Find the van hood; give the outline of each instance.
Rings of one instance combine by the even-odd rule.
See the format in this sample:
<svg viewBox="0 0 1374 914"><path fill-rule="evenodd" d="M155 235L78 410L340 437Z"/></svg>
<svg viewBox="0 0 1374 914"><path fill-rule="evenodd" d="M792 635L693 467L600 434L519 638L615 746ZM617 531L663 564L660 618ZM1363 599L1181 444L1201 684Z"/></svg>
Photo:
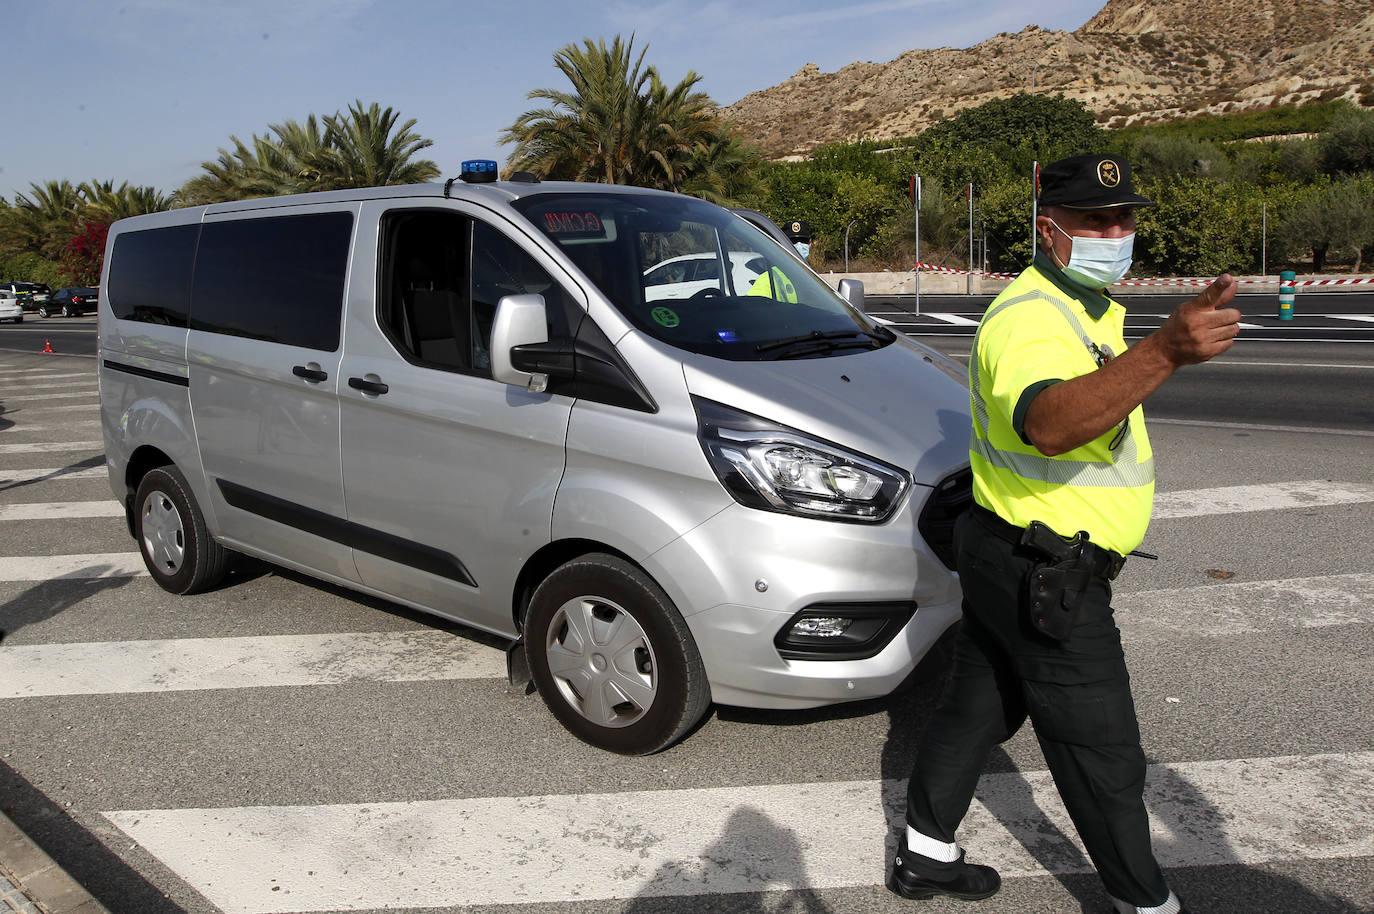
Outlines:
<svg viewBox="0 0 1374 914"><path fill-rule="evenodd" d="M846 353L822 358L739 362L691 354L682 361L688 392L762 417L910 471L915 482L930 486L968 462L971 425L967 385L954 379L949 371L936 366L941 355L901 337L881 349Z"/></svg>

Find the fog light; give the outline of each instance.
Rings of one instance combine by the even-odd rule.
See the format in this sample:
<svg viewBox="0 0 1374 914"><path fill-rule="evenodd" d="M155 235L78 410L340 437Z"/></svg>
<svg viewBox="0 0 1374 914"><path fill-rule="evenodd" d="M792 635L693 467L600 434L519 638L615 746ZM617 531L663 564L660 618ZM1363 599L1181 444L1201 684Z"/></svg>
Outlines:
<svg viewBox="0 0 1374 914"><path fill-rule="evenodd" d="M821 660L848 660L872 657L881 651L911 618L917 609L912 602L814 604L796 613L777 632L773 642L782 657L790 659Z"/></svg>
<svg viewBox="0 0 1374 914"><path fill-rule="evenodd" d="M799 620L791 627L792 634L823 638L840 636L849 628L853 620L845 617L807 617Z"/></svg>

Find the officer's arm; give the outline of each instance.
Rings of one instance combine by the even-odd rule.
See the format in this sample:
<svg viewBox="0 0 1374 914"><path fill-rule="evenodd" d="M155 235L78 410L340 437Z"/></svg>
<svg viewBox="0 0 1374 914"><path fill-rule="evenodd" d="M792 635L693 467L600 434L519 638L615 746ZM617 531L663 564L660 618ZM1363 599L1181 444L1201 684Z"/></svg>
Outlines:
<svg viewBox="0 0 1374 914"><path fill-rule="evenodd" d="M1207 361L1230 347L1238 331L1240 311L1226 307L1236 294L1237 284L1229 274L1222 274L1198 296L1178 306L1161 328L1093 373L1051 385L1034 397L1027 410L1024 428L1027 436L1037 449L1049 457L1061 454L1094 440L1119 424L1181 366Z"/></svg>

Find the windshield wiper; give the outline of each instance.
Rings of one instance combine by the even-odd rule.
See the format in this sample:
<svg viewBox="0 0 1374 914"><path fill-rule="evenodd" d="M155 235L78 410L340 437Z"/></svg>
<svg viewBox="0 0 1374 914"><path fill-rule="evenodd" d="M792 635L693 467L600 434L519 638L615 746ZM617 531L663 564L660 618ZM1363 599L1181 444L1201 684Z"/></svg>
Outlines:
<svg viewBox="0 0 1374 914"><path fill-rule="evenodd" d="M762 353L794 346L798 344L815 344L825 342L829 348L839 348L836 344L829 341L845 340L862 335L868 340L852 340L850 344L868 345L870 341L885 343L891 340L891 336L884 336L876 332L862 329L840 330L826 332L814 330L809 333L762 344L755 345L755 352ZM822 350L828 347L822 346Z"/></svg>

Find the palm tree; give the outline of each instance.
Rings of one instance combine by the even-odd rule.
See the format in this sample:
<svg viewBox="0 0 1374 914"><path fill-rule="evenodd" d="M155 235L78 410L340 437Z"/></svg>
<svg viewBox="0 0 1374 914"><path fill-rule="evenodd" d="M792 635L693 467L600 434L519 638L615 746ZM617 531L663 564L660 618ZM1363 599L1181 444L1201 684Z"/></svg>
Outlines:
<svg viewBox="0 0 1374 914"><path fill-rule="evenodd" d="M84 208L85 202L78 189L66 180L30 184L30 194L16 194L11 218L7 227L7 242L16 249L38 253L49 259L55 259L66 244Z"/></svg>
<svg viewBox="0 0 1374 914"><path fill-rule="evenodd" d="M716 107L707 94L694 90L701 77L692 72L673 88L663 83L655 67L643 65L646 49L636 57L633 52L633 35L627 43L616 36L608 48L604 40L584 39L583 46L567 45L554 55L555 67L569 79L571 91L548 88L532 90L527 98L548 100L551 106L524 112L503 134L501 143L516 145L507 163L514 170L526 170L545 178L628 184L678 190L694 175L708 186L711 180L698 173L712 161L706 152L718 141L723 130Z"/></svg>
<svg viewBox="0 0 1374 914"><path fill-rule="evenodd" d="M349 107L347 117L336 114L325 118L328 166L321 177L322 182L337 188L373 187L420 183L433 179L440 174L439 166L432 160L412 160L416 153L433 145L433 141L420 136L413 131L416 122L413 118L396 127L400 115L389 107L384 110L375 101L365 108L360 100Z"/></svg>
<svg viewBox="0 0 1374 914"><path fill-rule="evenodd" d="M396 127L399 114L374 102L365 108L360 100L350 107L346 117L339 113L319 119L311 113L302 124L292 120L270 125L268 135L253 135L251 146L232 136L233 150L220 149L216 161L202 163L203 174L185 183L175 196L182 206L323 190L415 183L430 180L440 174L437 164L430 160L412 160L415 153L434 144L414 132L414 118Z"/></svg>
<svg viewBox="0 0 1374 914"><path fill-rule="evenodd" d="M133 187L124 182L116 189L111 181L82 182L78 189L85 203L84 218L107 223L132 216L168 210L171 205L170 200L151 186Z"/></svg>

